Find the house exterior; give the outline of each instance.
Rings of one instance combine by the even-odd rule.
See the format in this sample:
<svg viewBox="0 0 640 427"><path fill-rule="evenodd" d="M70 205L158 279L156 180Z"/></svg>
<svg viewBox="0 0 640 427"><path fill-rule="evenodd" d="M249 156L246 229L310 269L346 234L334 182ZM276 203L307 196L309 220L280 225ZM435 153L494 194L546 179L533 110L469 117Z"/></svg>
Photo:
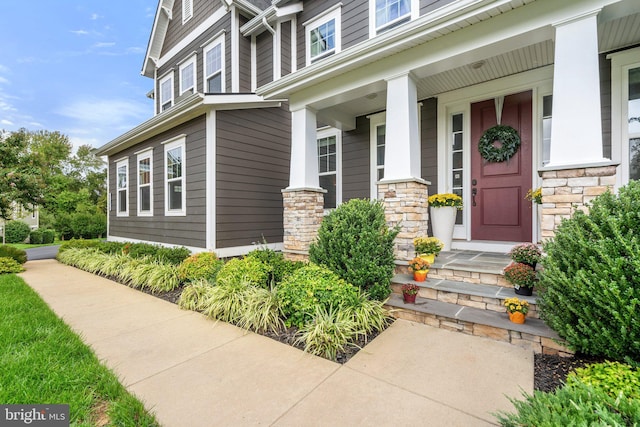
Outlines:
<svg viewBox="0 0 640 427"><path fill-rule="evenodd" d="M330 1L160 0L142 72L154 79L156 116L101 148L98 154L109 155L109 238L148 241L215 250L222 255L241 254L262 237L291 256L304 256L326 211L352 198L381 199L390 224L401 224L396 250L399 260L413 257L412 238L429 230L428 194L454 192L465 200L454 229L453 248L504 251L516 242L537 241L552 236L559 221L604 191L640 177L640 4L635 0L384 0ZM477 146L484 133L498 124L514 127L521 145L503 162L491 162L481 156ZM543 205L535 205L524 198L528 190L542 186Z"/></svg>

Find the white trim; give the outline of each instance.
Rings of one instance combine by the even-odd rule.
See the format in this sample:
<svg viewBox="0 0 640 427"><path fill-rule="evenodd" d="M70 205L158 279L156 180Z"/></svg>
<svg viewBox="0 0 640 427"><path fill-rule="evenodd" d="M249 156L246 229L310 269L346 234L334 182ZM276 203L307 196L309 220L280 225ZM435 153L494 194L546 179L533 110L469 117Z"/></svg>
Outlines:
<svg viewBox="0 0 640 427"><path fill-rule="evenodd" d="M317 140L324 138L335 137L336 149L336 168L335 172L336 178L336 207L342 203L342 133L339 129L331 127L325 127L317 130L316 135ZM322 176L330 175L330 173L319 173L319 177Z"/></svg>
<svg viewBox="0 0 640 427"><path fill-rule="evenodd" d="M192 31L190 33L180 40L181 41L159 58L155 67L160 68L175 57L190 45L207 30L217 23L228 12L222 7L220 7L208 18L199 25Z"/></svg>
<svg viewBox="0 0 640 427"><path fill-rule="evenodd" d="M164 141L160 142L160 145L164 145L172 143L186 138L187 135L185 134L179 134Z"/></svg>
<svg viewBox="0 0 640 427"><path fill-rule="evenodd" d="M178 139L174 139L173 141L164 144L164 168L163 173L165 208L165 216L186 216L186 173L187 169L186 160L186 138ZM171 182L177 181L179 179L181 182L181 209L169 209L169 192L168 188L169 184L169 180L167 176L167 166L168 168L167 159L167 152L176 148L181 148L181 174L180 178L173 178Z"/></svg>
<svg viewBox="0 0 640 427"><path fill-rule="evenodd" d="M160 113L159 104L159 90L154 94L158 95L158 96L154 96L153 100L154 110L154 116L159 114ZM156 90L155 87L155 82L158 82L158 69L154 67L154 91Z"/></svg>
<svg viewBox="0 0 640 427"><path fill-rule="evenodd" d="M137 216L153 216L154 211L153 198L153 181L153 149L147 149L138 153L136 159L136 178ZM141 190L142 186L140 183L140 164L141 160L145 160L149 158L149 164L150 168L149 171L150 179L149 183L144 185L149 187L150 196L150 211L141 211Z"/></svg>
<svg viewBox="0 0 640 427"><path fill-rule="evenodd" d="M629 181L629 157L628 108L628 73L630 69L640 67L640 47L607 55L607 59L611 60L611 144L611 153L612 161L619 163L620 166L616 175L616 189L628 183Z"/></svg>
<svg viewBox="0 0 640 427"><path fill-rule="evenodd" d="M161 112L165 111L170 108L174 105L174 80L173 69L158 81L158 90L159 94L158 101L158 111ZM162 86L168 81L170 81L170 99L164 99L163 96ZM165 109L162 107L170 101L170 105Z"/></svg>
<svg viewBox="0 0 640 427"><path fill-rule="evenodd" d="M121 160L116 163L116 216L121 217L125 217L129 216L129 208L130 202L129 191L130 187L129 182L130 180L128 156L127 158ZM121 188L119 185L119 169L123 167L125 168L125 186ZM120 192L124 191L125 194L126 206L124 210L121 210Z"/></svg>
<svg viewBox="0 0 640 427"><path fill-rule="evenodd" d="M206 209L206 247L213 250L216 246L216 182L216 147L217 143L216 138L216 111L212 109L206 113L206 169L206 193L205 197Z"/></svg>
<svg viewBox="0 0 640 427"><path fill-rule="evenodd" d="M297 17L293 16L290 22L291 22L291 73L297 72Z"/></svg>
<svg viewBox="0 0 640 427"><path fill-rule="evenodd" d="M250 44L251 66L251 92L255 92L257 88L257 51L256 36L252 34Z"/></svg>
<svg viewBox="0 0 640 427"><path fill-rule="evenodd" d="M272 37L273 49L273 79L276 80L281 78L282 74L282 29L281 22L277 22L275 26L275 33Z"/></svg>
<svg viewBox="0 0 640 427"><path fill-rule="evenodd" d="M305 52L306 64L307 66L326 57L339 53L341 50L341 41L342 37L341 32L341 13L342 3L338 3L319 15L303 23L305 38ZM334 22L335 31L334 36L334 48L318 55L314 57L311 57L311 31L333 20Z"/></svg>
<svg viewBox="0 0 640 427"><path fill-rule="evenodd" d="M419 0L410 0L410 13L387 23L378 28L376 25L376 0L369 0L369 37L372 38L381 33L386 31L399 23L405 21L409 17L408 21L416 20L419 16L419 10L420 4Z"/></svg>
<svg viewBox="0 0 640 427"><path fill-rule="evenodd" d="M378 200L377 174L378 170L377 163L377 128L382 125L386 125L386 111L367 116L370 121L369 152L370 150L370 196L371 200Z"/></svg>
<svg viewBox="0 0 640 427"><path fill-rule="evenodd" d="M240 51L239 42L239 15L236 7L232 5L231 10L231 81L231 91L235 93L240 92L240 68L239 49Z"/></svg>
<svg viewBox="0 0 640 427"><path fill-rule="evenodd" d="M207 79L211 76L213 76L219 72L212 73L208 76L206 65L207 57L207 53L218 46L220 46L220 70L221 88L220 92L223 93L226 91L226 69L225 34L223 31L218 37L214 39L203 48L203 93L209 93L208 90Z"/></svg>
<svg viewBox="0 0 640 427"><path fill-rule="evenodd" d="M132 154L137 155L150 151L153 151L153 147L147 147L140 150L136 151Z"/></svg>
<svg viewBox="0 0 640 427"><path fill-rule="evenodd" d="M187 90L192 89L192 93L197 92L197 54L194 52L191 56L182 61L182 62L179 66L179 72L178 70L179 78L179 94L181 95L187 91ZM192 76L193 86L186 88L183 87L183 71L187 66L192 65Z"/></svg>

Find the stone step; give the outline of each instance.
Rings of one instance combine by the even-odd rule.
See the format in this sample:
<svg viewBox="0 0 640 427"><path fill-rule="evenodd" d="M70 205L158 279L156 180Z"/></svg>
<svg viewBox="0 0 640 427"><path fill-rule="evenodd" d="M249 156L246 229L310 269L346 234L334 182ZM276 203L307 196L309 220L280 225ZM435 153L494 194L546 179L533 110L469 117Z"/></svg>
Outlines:
<svg viewBox="0 0 640 427"><path fill-rule="evenodd" d="M525 348L530 349L536 353L553 354L568 356L572 354L570 350L555 341L558 337L556 333L549 328L539 319L528 317L526 323L520 325L510 322L505 311L501 313L434 300L418 297L415 304L405 304L401 295L392 294L386 303L386 306L394 317L417 322L444 329L506 342Z"/></svg>
<svg viewBox="0 0 640 427"><path fill-rule="evenodd" d="M469 307L498 312L505 312L504 302L505 298L517 297L530 303L529 318L538 318L537 299L536 292L531 296L524 296L516 295L513 288L494 285L478 284L445 279L432 278L430 270L428 279L423 282L414 281L411 274L397 274L393 277L391 286L394 293L402 294L401 287L407 283L414 283L420 287L418 295L423 298L435 300Z"/></svg>

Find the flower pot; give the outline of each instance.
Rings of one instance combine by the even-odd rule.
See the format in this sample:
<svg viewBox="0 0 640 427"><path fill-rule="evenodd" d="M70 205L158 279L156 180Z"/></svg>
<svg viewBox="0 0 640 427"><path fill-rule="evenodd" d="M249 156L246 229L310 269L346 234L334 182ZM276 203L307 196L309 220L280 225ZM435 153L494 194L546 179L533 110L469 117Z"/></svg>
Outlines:
<svg viewBox="0 0 640 427"><path fill-rule="evenodd" d="M520 312L512 312L514 313L509 313L508 312L510 321L517 324L524 324L526 319L526 315Z"/></svg>
<svg viewBox="0 0 640 427"><path fill-rule="evenodd" d="M457 207L444 206L440 207L430 207L430 217L434 236L441 240L444 245L443 250L446 251L450 251L457 211Z"/></svg>
<svg viewBox="0 0 640 427"><path fill-rule="evenodd" d="M518 285L514 286L514 290L516 294L524 296L532 296L533 291L533 287L517 286Z"/></svg>
<svg viewBox="0 0 640 427"><path fill-rule="evenodd" d="M407 294L403 293L404 304L405 303L410 303L415 304L417 294Z"/></svg>
<svg viewBox="0 0 640 427"><path fill-rule="evenodd" d="M436 255L434 254L419 254L418 256L426 261L431 265L434 264Z"/></svg>
<svg viewBox="0 0 640 427"><path fill-rule="evenodd" d="M429 270L416 270L418 271L414 271L413 274L414 281L422 282L425 281Z"/></svg>

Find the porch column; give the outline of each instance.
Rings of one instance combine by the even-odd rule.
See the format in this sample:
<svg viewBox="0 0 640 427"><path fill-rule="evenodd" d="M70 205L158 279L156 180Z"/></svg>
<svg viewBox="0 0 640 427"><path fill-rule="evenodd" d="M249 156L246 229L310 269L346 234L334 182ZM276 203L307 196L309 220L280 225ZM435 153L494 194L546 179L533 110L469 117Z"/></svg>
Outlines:
<svg viewBox="0 0 640 427"><path fill-rule="evenodd" d="M597 18L599 9L586 14L555 24L555 46L552 121L550 156L550 161L547 168L570 165L581 165L602 163L607 160L603 158L602 141L599 66L598 59Z"/></svg>
<svg viewBox="0 0 640 427"><path fill-rule="evenodd" d="M284 230L283 243L283 251L286 258L296 260L308 258L308 251L310 243L315 239L324 213L324 191L319 185L316 128L316 112L308 107L292 112L292 130L290 175L289 186L283 190L283 226Z"/></svg>
<svg viewBox="0 0 640 427"><path fill-rule="evenodd" d="M415 82L410 73L406 73L387 79L386 134L385 148L384 175L382 182L405 180L420 178L420 141L418 117L417 91Z"/></svg>

